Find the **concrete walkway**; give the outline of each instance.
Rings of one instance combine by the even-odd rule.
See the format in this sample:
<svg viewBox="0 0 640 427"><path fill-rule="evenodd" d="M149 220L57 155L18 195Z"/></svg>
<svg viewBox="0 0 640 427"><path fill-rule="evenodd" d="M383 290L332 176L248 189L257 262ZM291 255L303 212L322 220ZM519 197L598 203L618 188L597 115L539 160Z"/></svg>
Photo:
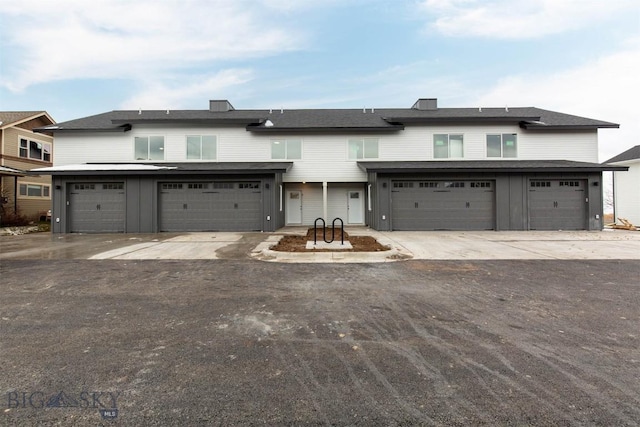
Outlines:
<svg viewBox="0 0 640 427"><path fill-rule="evenodd" d="M207 232L176 234L165 233L136 235L124 234L53 235L49 233L37 233L15 236L0 236L0 259L113 259L128 260L161 259L253 259L275 262L322 262L391 262L410 259L427 260L607 259L623 259L640 260L640 231L610 230L598 232L575 231L537 232L526 231L430 232L380 232L363 227L349 227L345 229L351 236L370 235L391 250L383 252L329 252L289 253L273 251L269 248L286 234L306 234L307 227L287 228L271 233L256 233Z"/></svg>

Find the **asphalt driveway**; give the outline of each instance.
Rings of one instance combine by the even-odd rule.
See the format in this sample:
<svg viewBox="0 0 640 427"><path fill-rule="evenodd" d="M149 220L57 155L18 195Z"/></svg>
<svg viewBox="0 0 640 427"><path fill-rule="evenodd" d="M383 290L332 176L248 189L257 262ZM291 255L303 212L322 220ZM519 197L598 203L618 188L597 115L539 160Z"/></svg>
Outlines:
<svg viewBox="0 0 640 427"><path fill-rule="evenodd" d="M6 259L1 259L0 304L0 425L549 425L638 425L640 418L640 262L636 260L588 260L416 261L342 264L270 263L250 259L186 260L152 260ZM110 245L96 242L97 254Z"/></svg>

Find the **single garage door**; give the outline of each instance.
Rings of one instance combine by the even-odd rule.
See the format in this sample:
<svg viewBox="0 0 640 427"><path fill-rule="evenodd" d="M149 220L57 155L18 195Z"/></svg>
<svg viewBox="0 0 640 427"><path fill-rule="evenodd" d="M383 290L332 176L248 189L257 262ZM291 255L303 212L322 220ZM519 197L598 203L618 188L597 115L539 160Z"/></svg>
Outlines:
<svg viewBox="0 0 640 427"><path fill-rule="evenodd" d="M475 181L460 180L456 181L392 181L392 222L394 230L486 230L495 228L495 181Z"/></svg>
<svg viewBox="0 0 640 427"><path fill-rule="evenodd" d="M86 233L110 233L125 232L125 198L124 182L114 182L112 183L73 183L70 188L69 199L70 231Z"/></svg>
<svg viewBox="0 0 640 427"><path fill-rule="evenodd" d="M586 229L587 221L587 211L586 180L539 180L529 181L529 229L534 230L581 230Z"/></svg>
<svg viewBox="0 0 640 427"><path fill-rule="evenodd" d="M160 184L159 212L160 231L180 232L185 231L248 231L261 230L262 204L261 184L259 181L235 182L188 182L166 183Z"/></svg>

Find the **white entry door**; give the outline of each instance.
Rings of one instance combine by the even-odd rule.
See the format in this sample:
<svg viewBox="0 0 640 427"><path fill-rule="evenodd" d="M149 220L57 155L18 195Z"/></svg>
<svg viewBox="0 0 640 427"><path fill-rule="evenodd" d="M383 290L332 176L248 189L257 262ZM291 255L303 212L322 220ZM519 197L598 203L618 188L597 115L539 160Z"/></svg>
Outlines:
<svg viewBox="0 0 640 427"><path fill-rule="evenodd" d="M352 224L363 224L363 210L362 191L349 191L347 196L348 198L347 202L348 206L348 219L347 223Z"/></svg>
<svg viewBox="0 0 640 427"><path fill-rule="evenodd" d="M296 224L302 224L302 191L287 191L287 202L286 206L287 224L295 225Z"/></svg>

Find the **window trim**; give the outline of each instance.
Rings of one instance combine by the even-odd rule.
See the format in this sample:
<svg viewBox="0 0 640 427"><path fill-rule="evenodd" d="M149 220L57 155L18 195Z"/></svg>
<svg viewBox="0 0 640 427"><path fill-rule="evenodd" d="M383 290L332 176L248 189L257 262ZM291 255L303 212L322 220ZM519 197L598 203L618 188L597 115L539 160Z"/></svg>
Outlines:
<svg viewBox="0 0 640 427"><path fill-rule="evenodd" d="M25 159L33 160L42 162L47 163L51 163L53 147L53 143L21 136L20 135L18 143L18 157ZM31 146L33 144L41 144L40 150L41 154L40 157L32 157L31 154L32 151ZM23 146L23 142L25 142L27 146ZM48 158L45 157L48 153Z"/></svg>
<svg viewBox="0 0 640 427"><path fill-rule="evenodd" d="M203 161L218 162L218 136L213 134L186 134L185 137L185 161ZM203 141L203 137L212 137L215 139L214 144L214 158L203 158L202 156L203 152L202 147ZM200 158L189 158L189 154L188 147L189 141L187 140L191 137L200 137L199 146Z"/></svg>
<svg viewBox="0 0 640 427"><path fill-rule="evenodd" d="M518 133L487 133L485 139L485 150L486 158L518 158ZM488 140L490 136L493 137L497 136L500 137L500 156L489 156L489 151ZM515 155L511 156L505 156L505 136L513 136L515 144Z"/></svg>
<svg viewBox="0 0 640 427"><path fill-rule="evenodd" d="M141 135L133 137L133 157L135 161L166 161L166 151L165 147L166 139L164 135L151 134L147 135ZM162 159L151 159L150 153L151 147L151 137L162 137L162 146L160 150L162 153ZM147 152L147 156L144 160L136 157L136 144L138 138L145 138L146 140Z"/></svg>
<svg viewBox="0 0 640 427"><path fill-rule="evenodd" d="M304 144L302 138L274 138L269 141L270 155L270 160L302 160L304 155ZM284 158L277 157L279 158L274 157L273 146L277 143L284 143ZM293 143L299 143L300 147L300 157L290 157L289 150L290 152L289 145Z"/></svg>
<svg viewBox="0 0 640 427"><path fill-rule="evenodd" d="M26 182L20 181L18 184L18 191L17 198L21 199L42 200L51 200L51 185L47 184L31 182ZM42 195L37 196L29 195L29 187L39 187ZM25 192L23 195L23 186ZM45 195L43 194L48 193Z"/></svg>
<svg viewBox="0 0 640 427"><path fill-rule="evenodd" d="M380 143L379 138L375 137L360 137L358 138L349 138L347 141L347 156L348 160L352 160L356 161L363 160L375 160L380 159ZM376 156L367 156L367 142L375 142L375 146ZM352 156L352 152L351 147L352 143L357 143L361 146L357 153L361 153L361 157L356 154L356 156Z"/></svg>
<svg viewBox="0 0 640 427"><path fill-rule="evenodd" d="M465 148L464 139L464 133L434 133L432 137L433 141L432 147L433 149L433 160L442 159L465 159L464 152L464 146ZM446 136L447 152L447 157L436 157L436 136L442 136ZM462 156L452 156L451 151L451 136L458 137L459 135L462 146Z"/></svg>

